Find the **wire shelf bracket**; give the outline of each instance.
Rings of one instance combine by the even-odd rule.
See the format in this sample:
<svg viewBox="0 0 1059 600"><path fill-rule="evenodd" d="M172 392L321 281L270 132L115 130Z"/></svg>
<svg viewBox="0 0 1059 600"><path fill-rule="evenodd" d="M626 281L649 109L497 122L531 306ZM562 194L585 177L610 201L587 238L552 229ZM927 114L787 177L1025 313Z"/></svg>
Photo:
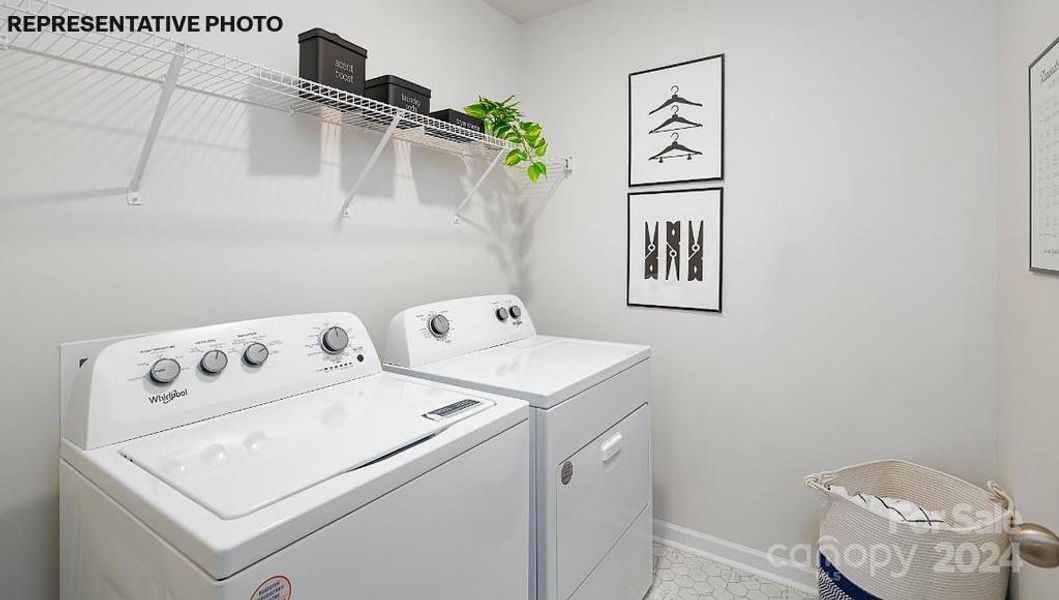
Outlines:
<svg viewBox="0 0 1059 600"><path fill-rule="evenodd" d="M502 148L496 155L489 165L482 174L468 193L462 202L457 207L454 214L454 224L459 224L461 215L463 211L470 202L476 193L488 176L502 159L508 152L508 148Z"/></svg>
<svg viewBox="0 0 1059 600"><path fill-rule="evenodd" d="M142 205L141 183L163 121L179 78L185 55L186 47L179 43L174 50L167 72L163 77L161 91L149 129L140 153L134 173L127 192L127 202L131 205Z"/></svg>
<svg viewBox="0 0 1059 600"><path fill-rule="evenodd" d="M342 208L342 216L348 219L351 215L351 205L360 187L376 163L383 150L392 138L403 116L399 112L393 116L392 120L368 160L366 164L362 167L361 171L347 195Z"/></svg>
<svg viewBox="0 0 1059 600"><path fill-rule="evenodd" d="M566 157L562 162L562 169L543 196L527 220L527 224L535 222L551 200L564 179L574 172L574 157Z"/></svg>
<svg viewBox="0 0 1059 600"><path fill-rule="evenodd" d="M558 189L560 185L574 170L574 157L565 157L558 162L549 165L549 170L553 172L558 167L558 172L550 180L547 188L527 222L532 223L540 214ZM489 174L506 154L506 148L498 154L486 170L480 177L461 204L457 207L454 217L454 224L460 224L463 212ZM526 181L516 195L520 197L526 196L527 190L534 186L534 182Z"/></svg>

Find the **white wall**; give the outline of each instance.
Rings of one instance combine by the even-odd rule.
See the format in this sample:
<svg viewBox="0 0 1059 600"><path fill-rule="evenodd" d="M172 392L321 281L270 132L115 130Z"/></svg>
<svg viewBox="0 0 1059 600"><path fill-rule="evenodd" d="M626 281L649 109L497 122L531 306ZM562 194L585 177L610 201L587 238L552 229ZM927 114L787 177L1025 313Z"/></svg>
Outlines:
<svg viewBox="0 0 1059 600"><path fill-rule="evenodd" d="M56 345L60 342L288 313L346 309L360 313L375 340L381 340L390 316L404 306L454 296L519 289L518 240L504 212L495 210L482 227L451 225L452 211L484 165L422 151L385 153L350 221L335 222L343 197L378 137L370 134L345 134L307 119L198 96L178 95L144 181L145 207L129 208L118 189L128 184L158 90L80 69L8 56L0 60L0 339L0 575L5 597L29 600L57 598L57 494L58 394ZM318 0L296 3L218 3L199 0L180 4L180 14L278 13L287 23L280 34L200 35L192 39L216 50L297 73L297 32L320 25L369 48L368 76L391 72L432 87L434 107L461 106L478 94L501 95L517 92L520 27L478 0L381 2ZM142 14L142 3L83 1L76 7L99 14ZM490 199L505 187L501 180L490 182Z"/></svg>
<svg viewBox="0 0 1059 600"><path fill-rule="evenodd" d="M1001 478L1010 488L1025 519L1059 530L1059 440L1055 437L1059 411L1056 374L1059 351L1059 276L1031 273L1028 268L1029 141L1027 67L1059 34L1059 4L1045 0L1006 0L998 4L998 87L998 182L999 252L998 271L999 393L999 450ZM1019 597L1028 600L1054 597L1059 585L1059 570L1046 571L1027 566L1019 577Z"/></svg>
<svg viewBox="0 0 1059 600"><path fill-rule="evenodd" d="M597 0L527 25L526 103L551 134L552 146L578 157L578 171L557 193L530 240L530 305L544 331L651 344L655 360L653 410L655 501L658 518L763 550L773 544L814 540L817 499L800 485L803 474L887 456L919 461L980 482L994 475L996 223L995 188L995 7L991 1L674 1ZM625 307L627 73L721 52L727 53L724 314L717 315Z"/></svg>

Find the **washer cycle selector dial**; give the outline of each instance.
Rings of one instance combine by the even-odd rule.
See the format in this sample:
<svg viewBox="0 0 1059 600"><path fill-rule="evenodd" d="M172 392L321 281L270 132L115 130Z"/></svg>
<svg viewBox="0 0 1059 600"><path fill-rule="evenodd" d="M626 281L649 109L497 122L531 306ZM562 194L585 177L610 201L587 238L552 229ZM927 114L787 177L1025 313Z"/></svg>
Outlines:
<svg viewBox="0 0 1059 600"><path fill-rule="evenodd" d="M450 326L449 320L443 315L434 315L429 321L428 326L431 334L437 338L442 338L449 332Z"/></svg>
<svg viewBox="0 0 1059 600"><path fill-rule="evenodd" d="M268 347L259 342L253 342L244 349L243 356L245 363L251 366L260 366L269 358L269 352Z"/></svg>
<svg viewBox="0 0 1059 600"><path fill-rule="evenodd" d="M509 315L508 311L505 307L501 307L496 309L495 313L498 320L503 321L507 320Z"/></svg>
<svg viewBox="0 0 1059 600"><path fill-rule="evenodd" d="M342 328L337 326L333 326L325 330L321 336L320 341L322 347L324 351L330 354L337 354L342 352L347 346L349 342L349 337L347 332Z"/></svg>
<svg viewBox="0 0 1059 600"><path fill-rule="evenodd" d="M176 360L169 358L161 358L152 365L149 372L149 376L152 381L158 384L165 385L173 382L179 375L181 370L181 366Z"/></svg>
<svg viewBox="0 0 1059 600"><path fill-rule="evenodd" d="M225 352L215 349L206 352L201 358L199 364L200 368L204 373L212 375L218 374L224 370L228 363L228 358Z"/></svg>
<svg viewBox="0 0 1059 600"><path fill-rule="evenodd" d="M521 308L514 305L509 308L509 312L512 317L516 319L520 318L522 313Z"/></svg>

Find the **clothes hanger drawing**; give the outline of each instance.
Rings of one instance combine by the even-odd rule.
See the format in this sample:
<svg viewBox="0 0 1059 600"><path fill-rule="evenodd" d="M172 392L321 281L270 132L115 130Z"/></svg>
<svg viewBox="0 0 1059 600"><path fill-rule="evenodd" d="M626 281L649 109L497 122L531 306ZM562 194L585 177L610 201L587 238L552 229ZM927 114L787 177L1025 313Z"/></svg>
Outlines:
<svg viewBox="0 0 1059 600"><path fill-rule="evenodd" d="M657 127L649 131L649 133L668 132L700 127L702 127L702 124L686 119L679 115L680 106L672 105L672 115L665 121ZM673 124L681 125L674 127L668 127Z"/></svg>
<svg viewBox="0 0 1059 600"><path fill-rule="evenodd" d="M679 85L673 85L671 89L673 95L657 108L649 112L648 114L653 114L660 111L669 106L675 104L681 104L693 106L703 106L703 104L688 100L678 95L679 89Z"/></svg>
<svg viewBox="0 0 1059 600"><path fill-rule="evenodd" d="M698 232L696 237L692 221L688 221L688 229L689 233L688 238L689 248L687 281L703 281L703 263L704 221L700 220L698 226Z"/></svg>
<svg viewBox="0 0 1059 600"><path fill-rule="evenodd" d="M681 221L671 222L667 222L667 245L666 268L666 280L670 280L671 271L675 272L675 280L680 281L680 264L679 260L681 239Z"/></svg>
<svg viewBox="0 0 1059 600"><path fill-rule="evenodd" d="M671 144L660 152L648 158L648 160L652 161L656 160L661 163L668 159L679 158L685 158L690 161L694 156L701 155L702 152L689 148L679 143L679 132L672 132L671 136L673 140Z"/></svg>
<svg viewBox="0 0 1059 600"><path fill-rule="evenodd" d="M653 238L651 234L648 221L644 223L645 229L645 240L644 279L658 279L659 248L658 247L659 224L656 220L654 227Z"/></svg>

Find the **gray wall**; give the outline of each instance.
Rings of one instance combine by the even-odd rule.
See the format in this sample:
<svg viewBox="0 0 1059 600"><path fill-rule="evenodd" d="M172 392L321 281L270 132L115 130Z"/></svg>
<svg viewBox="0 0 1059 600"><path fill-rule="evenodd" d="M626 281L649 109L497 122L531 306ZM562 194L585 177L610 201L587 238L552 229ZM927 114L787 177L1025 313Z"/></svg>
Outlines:
<svg viewBox="0 0 1059 600"><path fill-rule="evenodd" d="M363 318L375 340L381 340L390 316L401 307L446 297L518 289L520 263L509 219L495 201L482 227L452 225L452 211L484 165L404 147L385 153L350 221L336 222L342 200L379 136L342 132L307 119L202 97L178 94L144 182L145 206L132 209L114 189L128 184L156 96L156 89L53 63L0 60L0 349L0 577L7 597L29 600L57 598L57 496L58 394L56 345L60 342L288 313L351 309ZM291 72L297 72L297 32L319 25L345 35L369 49L369 75L392 72L433 87L436 107L461 106L478 94L502 95L517 92L520 28L478 0L382 2L316 0L299 3L218 3L199 0L181 4L178 13L276 13L287 25L280 34L204 35L192 39L213 49ZM101 14L142 14L142 3L82 1L77 8ZM499 177L485 194L493 202L506 183Z"/></svg>
<svg viewBox="0 0 1059 600"><path fill-rule="evenodd" d="M1006 0L999 4L998 48L999 52L998 194L999 224L998 298L999 365L999 451L1001 478L1010 488L1025 519L1059 530L1059 441L1056 437L1056 424L1059 420L1057 373L1059 349L1059 276L1030 273L1028 267L1029 141L1027 67L1059 34L1059 4L1045 0ZM1028 600L1055 597L1059 584L1059 570L1045 571L1027 566L1019 577L1019 597Z"/></svg>
<svg viewBox="0 0 1059 600"><path fill-rule="evenodd" d="M653 449L656 517L756 548L814 539L817 499L800 485L804 473L885 457L910 458L980 482L994 475L996 227L994 129L996 118L995 6L990 1L690 1L597 0L527 25L526 102L552 133L554 147L578 156L578 173L557 192L532 239L532 308L545 329L572 335L649 343L654 352ZM625 307L627 73L720 52L727 53L724 309L722 315Z"/></svg>

